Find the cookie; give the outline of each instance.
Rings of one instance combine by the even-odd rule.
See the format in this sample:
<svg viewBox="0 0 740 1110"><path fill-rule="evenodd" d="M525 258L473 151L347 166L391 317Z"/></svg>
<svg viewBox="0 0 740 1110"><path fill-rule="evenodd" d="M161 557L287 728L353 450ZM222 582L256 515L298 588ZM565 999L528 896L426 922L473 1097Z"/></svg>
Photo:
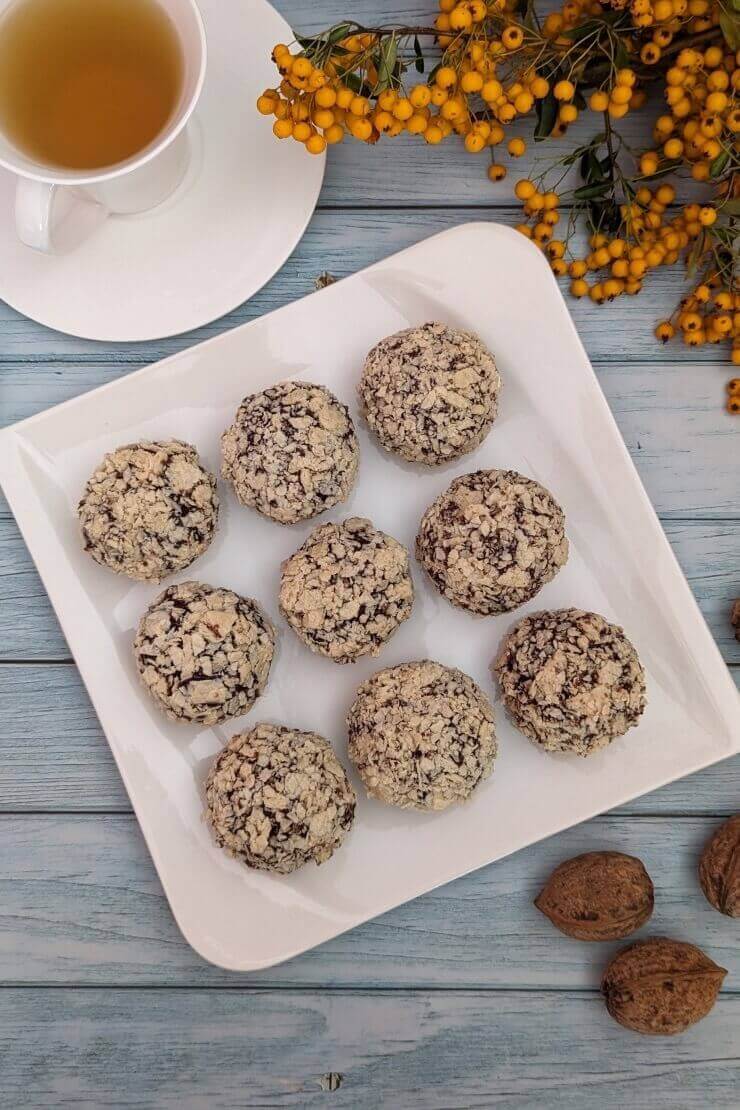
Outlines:
<svg viewBox="0 0 740 1110"><path fill-rule="evenodd" d="M239 502L282 524L290 524L311 518L347 499L356 479L359 462L359 449L354 426L346 406L324 387L302 382L284 382L244 399L231 426L222 436L222 476L232 483Z"/></svg>
<svg viewBox="0 0 740 1110"><path fill-rule="evenodd" d="M439 591L456 606L478 614L487 615L510 611L532 598L567 562L568 549L563 512L550 493L537 482L512 471L486 470L461 476L428 508L422 519L416 541L416 555Z"/></svg>
<svg viewBox="0 0 740 1110"><path fill-rule="evenodd" d="M189 581L170 586L158 596L141 619L134 643L135 662L144 687L168 717L176 721L212 725L246 713L266 686L274 653L275 637L273 627L256 601L242 597L230 590Z"/></svg>
<svg viewBox="0 0 740 1110"><path fill-rule="evenodd" d="M533 614L522 619L506 637L494 666L500 683L505 705L516 727L548 752L566 752L587 756L604 747L638 723L646 705L645 674L636 651L622 629L597 614L572 608Z"/></svg>
<svg viewBox="0 0 740 1110"><path fill-rule="evenodd" d="M353 823L356 797L344 770L327 740L314 733L263 723L246 732L234 736L215 760L206 783L206 814L217 844L251 868L287 875L309 862L320 864L328 860L342 843Z"/></svg>
<svg viewBox="0 0 740 1110"><path fill-rule="evenodd" d="M492 707L485 695L472 679L458 670L428 660L397 665L378 672L360 686L348 716L349 755L356 766L369 795L391 805L422 810L440 810L468 798L479 783L491 773L497 748Z"/></svg>
<svg viewBox="0 0 740 1110"><path fill-rule="evenodd" d="M311 650L339 663L350 663L365 655L377 655L385 642L411 614L414 596L408 553L401 544L362 518L350 518L341 523L329 523L318 526L294 555L283 564L280 591L280 609L295 632Z"/></svg>
<svg viewBox="0 0 740 1110"><path fill-rule="evenodd" d="M358 394L366 421L385 449L410 462L433 466L455 459L477 448L488 433L496 416L501 380L492 355L475 335L436 322L397 332L381 341L367 354Z"/></svg>
<svg viewBox="0 0 740 1110"><path fill-rule="evenodd" d="M78 515L85 550L101 565L135 580L156 582L187 567L207 549L213 538L218 521L219 503L214 476L205 469L194 446L176 440L161 442L142 442L122 446L105 456L88 481L78 507Z"/></svg>

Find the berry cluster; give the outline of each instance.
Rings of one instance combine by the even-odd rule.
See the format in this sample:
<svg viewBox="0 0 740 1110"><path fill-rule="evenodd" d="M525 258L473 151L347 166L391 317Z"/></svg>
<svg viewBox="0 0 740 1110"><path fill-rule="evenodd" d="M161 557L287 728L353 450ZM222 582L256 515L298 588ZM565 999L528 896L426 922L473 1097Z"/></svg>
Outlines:
<svg viewBox="0 0 740 1110"><path fill-rule="evenodd" d="M692 177L701 183L709 179L719 159L729 163L731 151L737 144L736 136L740 130L740 108L737 103L737 95L740 90L740 71L735 54L725 50L717 44L700 51L690 48L683 48L665 75L665 96L669 111L656 119L653 133L657 148L643 154L640 163L641 172L651 176L668 162L683 160L691 167Z"/></svg>

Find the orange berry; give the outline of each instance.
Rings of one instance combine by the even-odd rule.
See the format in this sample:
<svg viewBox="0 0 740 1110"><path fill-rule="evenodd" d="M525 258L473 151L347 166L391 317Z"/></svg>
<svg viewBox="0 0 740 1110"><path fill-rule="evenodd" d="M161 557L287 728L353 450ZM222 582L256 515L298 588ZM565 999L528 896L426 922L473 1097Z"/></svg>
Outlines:
<svg viewBox="0 0 740 1110"><path fill-rule="evenodd" d="M509 26L502 31L501 39L506 49L512 51L518 49L522 44L524 37L524 33L522 28L518 26Z"/></svg>
<svg viewBox="0 0 740 1110"><path fill-rule="evenodd" d="M415 112L409 119L406 124L406 130L411 134L423 134L428 126L428 120L426 116L420 112Z"/></svg>
<svg viewBox="0 0 740 1110"><path fill-rule="evenodd" d="M409 98L401 98L396 103L392 111L393 116L398 120L404 122L411 118L414 113L414 106Z"/></svg>
<svg viewBox="0 0 740 1110"><path fill-rule="evenodd" d="M307 58L300 56L293 60L290 72L293 77L304 79L309 77L313 70L313 65Z"/></svg>
<svg viewBox="0 0 740 1110"><path fill-rule="evenodd" d="M415 108L423 108L428 106L431 100L431 90L428 85L420 84L413 87L409 92L409 99Z"/></svg>
<svg viewBox="0 0 740 1110"><path fill-rule="evenodd" d="M438 87L447 91L455 87L457 83L457 74L453 68L449 66L443 66L436 72L434 80Z"/></svg>
<svg viewBox="0 0 740 1110"><path fill-rule="evenodd" d="M350 103L349 109L352 115L358 117L363 117L369 114L370 108L369 101L365 97L357 95L353 97Z"/></svg>
<svg viewBox="0 0 740 1110"><path fill-rule="evenodd" d="M517 182L514 189L515 194L518 199L522 201L528 201L536 195L537 191L535 185L527 179L522 179Z"/></svg>
<svg viewBox="0 0 740 1110"><path fill-rule="evenodd" d="M556 83L553 90L553 93L556 99L562 101L568 101L572 99L575 94L575 86L570 80L561 80Z"/></svg>
<svg viewBox="0 0 740 1110"><path fill-rule="evenodd" d="M306 150L313 155L317 155L321 154L325 151L327 144L326 140L323 135L314 134L305 142Z"/></svg>
<svg viewBox="0 0 740 1110"><path fill-rule="evenodd" d="M343 141L345 133L344 129L341 124L335 123L324 132L324 137L327 143L331 145L337 144Z"/></svg>
<svg viewBox="0 0 740 1110"><path fill-rule="evenodd" d="M331 108L337 103L337 95L336 90L331 86L327 85L317 90L314 98L317 105L322 108Z"/></svg>
<svg viewBox="0 0 740 1110"><path fill-rule="evenodd" d="M482 75L476 71L470 71L462 75L460 82L460 87L463 92L467 94L473 94L479 92L483 87L484 81Z"/></svg>
<svg viewBox="0 0 740 1110"><path fill-rule="evenodd" d="M464 145L466 150L470 153L479 153L485 148L485 140L481 135L471 132L465 136Z"/></svg>
<svg viewBox="0 0 740 1110"><path fill-rule="evenodd" d="M320 108L315 110L312 115L312 120L315 125L323 130L324 130L331 126L335 120L334 112L330 109L322 109Z"/></svg>

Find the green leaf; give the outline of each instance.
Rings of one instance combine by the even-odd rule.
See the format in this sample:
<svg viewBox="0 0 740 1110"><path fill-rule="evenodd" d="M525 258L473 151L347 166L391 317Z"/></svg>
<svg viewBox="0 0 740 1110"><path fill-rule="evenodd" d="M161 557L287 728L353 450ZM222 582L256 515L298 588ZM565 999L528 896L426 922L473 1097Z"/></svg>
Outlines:
<svg viewBox="0 0 740 1110"><path fill-rule="evenodd" d="M700 236L695 242L686 260L686 272L688 280L693 278L697 271L700 258L702 257L705 248L704 237Z"/></svg>
<svg viewBox="0 0 740 1110"><path fill-rule="evenodd" d="M586 183L593 184L604 182L606 176L601 163L594 152L593 148L589 148L584 154L581 163L580 169L582 178Z"/></svg>
<svg viewBox="0 0 740 1110"><path fill-rule="evenodd" d="M612 66L611 62L600 62L587 64L581 76L579 84L584 88L592 87L600 87L606 80L611 78L612 74Z"/></svg>
<svg viewBox="0 0 740 1110"><path fill-rule="evenodd" d="M722 10L720 14L719 21L724 37L726 41L732 50L736 50L740 49L740 16L734 12L730 12L726 10Z"/></svg>
<svg viewBox="0 0 740 1110"><path fill-rule="evenodd" d="M341 39L348 37L354 27L349 21L338 25L329 31L326 36L326 42L332 45L341 41Z"/></svg>
<svg viewBox="0 0 740 1110"><path fill-rule="evenodd" d="M398 44L395 34L391 35L381 43L377 56L378 79L374 90L376 94L387 88L393 83L398 53Z"/></svg>
<svg viewBox="0 0 740 1110"><path fill-rule="evenodd" d="M622 226L622 218L617 204L611 198L604 201L593 201L589 206L589 218L592 226L602 232L613 233L617 232Z"/></svg>
<svg viewBox="0 0 740 1110"><path fill-rule="evenodd" d="M425 64L424 57L418 37L415 35L413 40L413 44L415 56L415 66L417 73L424 74Z"/></svg>
<svg viewBox="0 0 740 1110"><path fill-rule="evenodd" d="M359 95L368 96L372 96L373 90L355 73L349 72L344 75L342 79L347 86L354 92Z"/></svg>
<svg viewBox="0 0 740 1110"><path fill-rule="evenodd" d="M722 205L721 212L723 215L727 215L731 217L740 217L740 199L735 199L729 201Z"/></svg>
<svg viewBox="0 0 740 1110"><path fill-rule="evenodd" d="M582 186L574 191L574 197L579 200L589 200L604 196L611 190L611 182L602 182L597 184L590 184Z"/></svg>
<svg viewBox="0 0 740 1110"><path fill-rule="evenodd" d="M619 37L614 56L614 64L617 69L621 69L628 66L630 61L629 55L622 39Z"/></svg>
<svg viewBox="0 0 740 1110"><path fill-rule="evenodd" d="M535 141L538 142L542 141L550 135L557 121L558 109L558 103L551 89L545 98L541 99L536 102L536 107L537 121L534 134Z"/></svg>
<svg viewBox="0 0 740 1110"><path fill-rule="evenodd" d="M611 157L608 155L599 160L593 150L591 154L593 162L597 163L600 171L600 178L604 178L609 180L613 180L613 172L614 168ZM595 174L595 166L594 168L594 176Z"/></svg>
<svg viewBox="0 0 740 1110"><path fill-rule="evenodd" d="M588 36L592 35L600 25L596 20L590 20L585 23L573 28L568 29L560 32L560 37L566 38L571 40L577 42Z"/></svg>
<svg viewBox="0 0 740 1110"><path fill-rule="evenodd" d="M730 151L724 150L713 160L710 166L710 178L714 179L721 176L730 158Z"/></svg>
<svg viewBox="0 0 740 1110"><path fill-rule="evenodd" d="M526 0L526 2L519 5L520 9L524 9L523 25L529 29L535 31L537 27L535 16L534 4L534 0Z"/></svg>

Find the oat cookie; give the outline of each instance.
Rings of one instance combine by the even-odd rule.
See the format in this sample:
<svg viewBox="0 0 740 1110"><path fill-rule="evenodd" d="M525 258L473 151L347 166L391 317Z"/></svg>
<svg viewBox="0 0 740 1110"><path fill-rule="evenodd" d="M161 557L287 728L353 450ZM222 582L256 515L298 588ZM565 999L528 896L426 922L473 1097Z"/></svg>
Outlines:
<svg viewBox="0 0 740 1110"><path fill-rule="evenodd" d="M361 685L348 715L349 751L369 794L388 804L423 810L440 810L468 798L477 785L491 773L497 749L492 708L486 696L473 680L459 670L428 660L398 665L379 671Z"/></svg>
<svg viewBox="0 0 740 1110"><path fill-rule="evenodd" d="M323 386L291 381L280 383L264 391L246 397L237 412L234 422L222 436L222 476L232 482L239 502L280 523L289 524L311 518L347 499L356 479L359 461L359 449L354 427L347 407Z"/></svg>
<svg viewBox="0 0 740 1110"><path fill-rule="evenodd" d="M141 680L161 709L173 720L211 725L245 714L265 688L273 658L275 639L274 629L258 603L228 590L193 581L172 585L160 594L142 617L134 643L134 656Z"/></svg>
<svg viewBox="0 0 740 1110"><path fill-rule="evenodd" d="M422 519L416 541L416 556L441 593L457 606L478 614L489 615L512 610L533 597L564 565L568 556L568 543L565 533L563 512L550 493L538 483L513 471L487 470L461 476L428 508Z"/></svg>
<svg viewBox="0 0 740 1110"><path fill-rule="evenodd" d="M549 752L568 752L586 756L604 747L637 723L646 705L645 674L635 649L621 629L597 614L572 608L536 613L524 618L512 630L504 641L494 668L500 682L505 705L517 728Z"/></svg>
<svg viewBox="0 0 740 1110"><path fill-rule="evenodd" d="M188 566L206 550L213 538L218 519L219 505L215 477L204 468L194 447L180 441L143 442L122 446L105 456L88 481L77 510L85 549L99 564L133 579L155 582Z"/></svg>
<svg viewBox="0 0 740 1110"><path fill-rule="evenodd" d="M327 741L318 734L262 723L249 731L234 736L215 760L206 783L207 816L217 844L251 868L287 874L312 861L318 864L327 861L342 843L353 822L356 797L344 770Z"/></svg>
<svg viewBox="0 0 740 1110"><path fill-rule="evenodd" d="M385 448L409 461L434 466L457 458L475 449L485 438L497 414L497 399L501 381L492 355L474 334L431 322L393 334L381 341L368 353L359 387L359 395L367 423Z"/></svg>
<svg viewBox="0 0 740 1110"><path fill-rule="evenodd" d="M362 518L350 518L341 523L329 523L318 526L294 555L283 563L280 592L280 608L292 628L311 650L340 663L350 663L365 655L377 655L385 642L411 614L414 596L408 553L395 539L374 528L370 521Z"/></svg>

